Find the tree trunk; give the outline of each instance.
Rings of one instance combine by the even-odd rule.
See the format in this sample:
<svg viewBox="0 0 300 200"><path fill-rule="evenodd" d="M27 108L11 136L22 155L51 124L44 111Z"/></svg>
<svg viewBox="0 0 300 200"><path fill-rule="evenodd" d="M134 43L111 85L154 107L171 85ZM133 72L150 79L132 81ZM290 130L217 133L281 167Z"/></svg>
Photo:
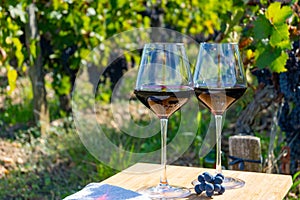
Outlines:
<svg viewBox="0 0 300 200"><path fill-rule="evenodd" d="M71 99L70 95L66 94L62 94L64 95L59 95L59 99L60 105L61 110L65 112L68 116L70 114L72 110L71 109ZM72 84L71 82L70 84Z"/></svg>
<svg viewBox="0 0 300 200"><path fill-rule="evenodd" d="M241 113L236 123L235 134L242 134L251 135L253 134L253 130L252 128L256 118L259 113L264 109L268 108L271 104L275 102L275 101L278 97L278 93L273 85L266 85L260 90L255 94L254 99Z"/></svg>
<svg viewBox="0 0 300 200"><path fill-rule="evenodd" d="M36 124L40 126L40 130L43 135L46 132L49 126L49 112L47 104L46 95L45 82L44 77L45 75L43 71L43 60L40 48L40 36L38 32L37 22L36 15L35 11L36 7L34 3L32 3L27 7L28 17L29 19L26 28L26 44L28 52L30 59L30 64L29 75L31 80L33 92L33 102L34 106L33 111ZM34 41L36 50L31 49Z"/></svg>

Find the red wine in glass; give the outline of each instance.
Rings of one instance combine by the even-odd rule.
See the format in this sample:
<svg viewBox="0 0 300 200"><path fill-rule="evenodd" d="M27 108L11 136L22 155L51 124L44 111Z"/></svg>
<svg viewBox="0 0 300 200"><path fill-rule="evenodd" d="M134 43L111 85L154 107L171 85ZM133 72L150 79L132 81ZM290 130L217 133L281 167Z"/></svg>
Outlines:
<svg viewBox="0 0 300 200"><path fill-rule="evenodd" d="M176 88L171 91L162 91L157 90L153 87L150 87L145 90L134 90L134 92L136 96L145 106L151 110L156 114L158 118L168 118L181 107L186 103L187 103L191 96L193 92L193 88L186 87ZM155 89L152 91L150 89Z"/></svg>
<svg viewBox="0 0 300 200"><path fill-rule="evenodd" d="M247 88L246 87L242 87L222 88L210 88L212 89L201 87L197 87L199 88L194 88L195 94L198 100L206 107L215 115L221 115L233 104L241 97L242 97L245 92Z"/></svg>

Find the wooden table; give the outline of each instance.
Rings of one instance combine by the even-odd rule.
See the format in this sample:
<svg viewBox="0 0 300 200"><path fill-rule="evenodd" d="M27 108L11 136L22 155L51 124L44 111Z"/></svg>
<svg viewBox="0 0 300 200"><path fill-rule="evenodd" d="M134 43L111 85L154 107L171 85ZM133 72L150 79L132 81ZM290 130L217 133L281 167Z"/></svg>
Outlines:
<svg viewBox="0 0 300 200"><path fill-rule="evenodd" d="M228 199L233 200L237 199L246 200L279 200L283 199L288 192L292 184L292 178L288 175L268 174L262 173L246 172L227 170L223 170L223 174L226 176L236 177L245 181L245 185L241 188L238 189L226 190L223 195L214 195L212 199ZM150 186L158 184L160 175L160 165L142 163L138 163L127 169L101 182L118 186L135 191L136 191L144 187ZM203 192L200 196L195 194L191 181L197 178L198 175L206 171L214 174L214 169L208 169L191 167L173 166L167 166L167 170L168 180L170 185L178 185L190 188L192 193L187 199L210 199ZM136 174L142 171L147 171L144 173Z"/></svg>

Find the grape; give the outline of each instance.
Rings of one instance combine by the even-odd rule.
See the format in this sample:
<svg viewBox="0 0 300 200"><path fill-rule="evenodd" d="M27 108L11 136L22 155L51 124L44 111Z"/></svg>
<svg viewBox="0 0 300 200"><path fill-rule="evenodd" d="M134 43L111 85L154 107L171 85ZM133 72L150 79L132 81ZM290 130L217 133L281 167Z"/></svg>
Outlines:
<svg viewBox="0 0 300 200"><path fill-rule="evenodd" d="M219 184L215 184L214 187L214 191L218 192L221 191L221 185Z"/></svg>
<svg viewBox="0 0 300 200"><path fill-rule="evenodd" d="M219 176L216 176L214 179L214 183L217 184L222 184L223 183L223 179Z"/></svg>
<svg viewBox="0 0 300 200"><path fill-rule="evenodd" d="M194 189L197 194L200 194L205 191L207 196L208 197L212 197L214 193L215 192L219 192L217 193L222 194L225 192L225 188L220 184L222 184L224 180L224 176L221 174L220 173L214 176L213 176L207 172L202 173L204 174L198 176L198 180L200 183L196 185L195 185Z"/></svg>
<svg viewBox="0 0 300 200"><path fill-rule="evenodd" d="M280 126L281 130L285 132L286 136L286 142L290 148L290 158L291 162L290 169L292 174L296 173L297 169L297 163L300 162L300 149L296 147L300 146L300 139L299 134L296 136L295 133L299 133L300 126L300 100L299 102L300 96L300 39L294 41L292 45L292 49L288 53L288 58L285 67L288 71L280 73L279 72L278 76L274 75L271 80L269 72L264 69L258 69L252 70L253 75L257 76L258 82L267 85L273 85L284 97L282 101L281 108L278 113L278 125ZM289 143L293 140L293 143Z"/></svg>
<svg viewBox="0 0 300 200"><path fill-rule="evenodd" d="M201 194L204 190L203 191L200 187L200 184L199 184L195 186L194 189L197 194Z"/></svg>
<svg viewBox="0 0 300 200"><path fill-rule="evenodd" d="M201 182L205 182L204 176L203 175L199 175L198 177L198 181Z"/></svg>
<svg viewBox="0 0 300 200"><path fill-rule="evenodd" d="M289 105L287 101L285 101L282 106L280 115L278 119L278 125L280 126L281 130L287 132L291 132L293 131L292 128L289 123L286 123L290 121L289 116L289 112L290 110Z"/></svg>
<svg viewBox="0 0 300 200"><path fill-rule="evenodd" d="M300 144L300 136L299 132L300 126L299 127L300 119L300 65L300 58L299 60L300 52L300 41L293 41L293 47L288 53L289 57L287 61L285 66L287 71L279 74L279 91L283 94L284 98L281 107L281 112L278 112L278 125L280 126L281 130L285 132L286 138L285 142L289 145L290 149L290 158L291 162L290 167L290 173L292 174L296 173L298 165L297 163L300 161L300 148L298 148ZM295 141L292 144L291 141Z"/></svg>
<svg viewBox="0 0 300 200"><path fill-rule="evenodd" d="M199 184L200 189L203 191L205 190L206 183L204 182L203 182Z"/></svg>
<svg viewBox="0 0 300 200"><path fill-rule="evenodd" d="M222 194L225 192L225 187L221 185L221 188L219 192L217 193Z"/></svg>
<svg viewBox="0 0 300 200"><path fill-rule="evenodd" d="M209 191L214 191L214 185L211 183L207 183L205 187L205 190L211 192Z"/></svg>
<svg viewBox="0 0 300 200"><path fill-rule="evenodd" d="M258 81L258 83L262 83L266 85L271 85L272 83L272 75L270 71L271 70L265 69L255 69L250 72L255 76L256 76L256 77Z"/></svg>
<svg viewBox="0 0 300 200"><path fill-rule="evenodd" d="M214 191L206 191L206 194L208 197L212 197L214 193Z"/></svg>
<svg viewBox="0 0 300 200"><path fill-rule="evenodd" d="M223 181L224 179L224 175L220 173L219 173L215 176L217 177L218 176L222 178Z"/></svg>
<svg viewBox="0 0 300 200"><path fill-rule="evenodd" d="M213 176L207 172L204 172L203 174L205 181L209 182L210 184L213 180Z"/></svg>

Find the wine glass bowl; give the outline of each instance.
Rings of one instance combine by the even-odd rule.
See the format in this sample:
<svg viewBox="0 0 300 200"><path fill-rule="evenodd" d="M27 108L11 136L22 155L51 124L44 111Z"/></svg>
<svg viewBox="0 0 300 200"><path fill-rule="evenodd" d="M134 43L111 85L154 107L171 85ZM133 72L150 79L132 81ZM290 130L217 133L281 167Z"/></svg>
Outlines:
<svg viewBox="0 0 300 200"><path fill-rule="evenodd" d="M161 125L161 164L163 168L161 175L159 184L155 186L138 191L145 194L152 198L171 198L184 197L190 194L190 190L186 188L171 186L167 180L166 170L167 158L166 159L167 152L166 143L168 118L185 104L186 104L193 94L193 82L189 63L183 43L149 43L144 46L143 52L140 64L134 93L139 101L152 111L160 119Z"/></svg>
<svg viewBox="0 0 300 200"><path fill-rule="evenodd" d="M223 113L241 97L242 97L247 88L247 83L244 70L241 59L238 46L236 43L201 43L193 79L194 83L194 90L198 101L208 108L215 117L216 125L216 173L222 173L221 156L221 137ZM229 177L225 178L225 186L227 189L240 187L244 185L243 181Z"/></svg>

